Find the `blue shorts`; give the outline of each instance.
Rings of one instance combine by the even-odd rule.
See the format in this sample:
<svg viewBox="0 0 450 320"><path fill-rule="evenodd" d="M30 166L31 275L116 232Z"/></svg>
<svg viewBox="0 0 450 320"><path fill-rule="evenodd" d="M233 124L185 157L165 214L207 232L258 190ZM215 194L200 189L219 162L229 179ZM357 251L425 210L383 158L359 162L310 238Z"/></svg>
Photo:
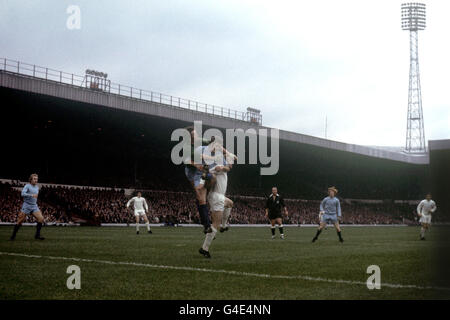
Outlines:
<svg viewBox="0 0 450 320"><path fill-rule="evenodd" d="M320 221L321 223L334 224L337 222L338 222L337 215L333 215L323 214L321 217Z"/></svg>
<svg viewBox="0 0 450 320"><path fill-rule="evenodd" d="M28 215L28 214L33 213L40 211L40 210L36 204L32 205L24 203L22 206L22 207L21 211Z"/></svg>
<svg viewBox="0 0 450 320"><path fill-rule="evenodd" d="M185 174L187 178L190 182L194 184L195 187L198 187L200 183L200 182L203 172L194 167L186 166L185 169Z"/></svg>

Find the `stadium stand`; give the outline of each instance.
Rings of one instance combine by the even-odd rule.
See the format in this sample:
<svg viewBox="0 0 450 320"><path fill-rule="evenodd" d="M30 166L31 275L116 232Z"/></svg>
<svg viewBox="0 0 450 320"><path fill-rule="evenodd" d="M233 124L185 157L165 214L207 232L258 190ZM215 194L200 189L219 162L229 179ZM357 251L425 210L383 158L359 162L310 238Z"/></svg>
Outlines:
<svg viewBox="0 0 450 320"><path fill-rule="evenodd" d="M123 207L129 197L125 189L154 190L143 192L153 208L151 220L169 224L198 222L192 193L184 173L184 166L171 163L170 154L176 142L170 141L173 130L193 124L177 116L178 109L155 102L148 104L111 94L95 92L93 97L91 90L40 79L32 79L36 86L25 86L31 78L3 72L0 76L3 80L0 93L8 105L0 110L0 135L8 138L2 139L2 149L8 151L2 158L0 178L25 180L32 171L38 173L40 180L50 184L62 184L71 186L45 186L41 189L39 203L48 221L79 221L87 224L112 223L128 223L135 217ZM447 198L441 189L431 189L430 167L427 161L406 161L410 156L399 154L393 157L378 150L283 131L284 138L279 141L279 170L276 176L260 176L260 165L236 165L230 173L228 191L235 203L231 223L266 223L262 200L275 185L286 199L291 214L285 223L296 224L317 223L318 202L330 185L337 186L342 203L345 224L386 224L415 222L415 205L430 189L439 196L438 207ZM11 222L20 208L21 201L17 188L22 185L9 183L1 186L1 221ZM184 110L183 114L209 120L210 124L220 123L221 117ZM433 159L445 166L448 158L447 151L436 150ZM90 102L75 99L68 93L63 99L58 93L76 92L80 97L91 96ZM435 179L448 180L441 176L442 168L435 165L433 171ZM53 87L53 95L44 94L35 88ZM171 114L160 115L147 112L163 109ZM116 105L106 107L104 102L117 101ZM13 87L20 82L25 84L21 90ZM439 222L440 210L432 220ZM363 153L353 152L355 148L364 149ZM232 126L238 127L243 122L235 121ZM108 186L101 190L92 186ZM130 108L136 104L141 108ZM445 157L439 154L445 151Z"/></svg>
<svg viewBox="0 0 450 320"><path fill-rule="evenodd" d="M0 211L1 215L0 220L2 222L15 222L17 219L17 215L22 205L23 201L20 192L21 190L17 187L13 187L12 185L5 183L0 183ZM69 220L63 208L57 205L54 205L47 201L46 197L40 197L39 202L40 208L44 216L46 222L54 222L65 223L69 221ZM31 217L28 217L27 220L30 221Z"/></svg>
<svg viewBox="0 0 450 320"><path fill-rule="evenodd" d="M95 188L71 186L55 186L43 185L40 190L39 203L47 222L65 223L71 221L95 225L102 223L134 223L134 218L130 209L126 209L125 205L130 197L126 195L124 190L107 188ZM417 220L415 213L416 204L412 201L399 203L393 202L361 200L343 200L342 201L343 224L415 224ZM147 198L150 208L149 220L154 223L158 222L169 225L180 224L199 223L193 195L189 192L157 191L144 191L143 196ZM230 221L233 224L264 224L268 221L264 216L264 198L251 196L230 195L235 204ZM22 204L20 190L23 183L5 183L0 184L1 197L0 204L0 222L14 222ZM285 219L285 224L317 224L319 200L286 199L286 203L290 213L289 218ZM441 221L438 215L433 221Z"/></svg>

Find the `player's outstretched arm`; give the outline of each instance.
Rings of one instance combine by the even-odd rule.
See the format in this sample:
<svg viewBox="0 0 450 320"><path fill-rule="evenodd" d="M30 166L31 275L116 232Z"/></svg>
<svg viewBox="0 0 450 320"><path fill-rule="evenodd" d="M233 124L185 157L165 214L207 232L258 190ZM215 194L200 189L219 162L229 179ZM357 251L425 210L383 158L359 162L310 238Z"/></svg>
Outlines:
<svg viewBox="0 0 450 320"><path fill-rule="evenodd" d="M337 209L338 217L340 220L342 216L341 209L340 201L337 199Z"/></svg>
<svg viewBox="0 0 450 320"><path fill-rule="evenodd" d="M325 199L327 198L323 199L321 203L320 204L320 214L323 214L324 213L324 209Z"/></svg>
<svg viewBox="0 0 450 320"><path fill-rule="evenodd" d="M434 213L436 211L437 207L435 203L433 203L432 208L430 211L432 213Z"/></svg>
<svg viewBox="0 0 450 320"><path fill-rule="evenodd" d="M417 213L420 218L422 216L421 212L424 204L423 201L421 201L418 206L417 209Z"/></svg>
<svg viewBox="0 0 450 320"><path fill-rule="evenodd" d="M28 185L29 184L25 185L23 189L22 188L21 196L24 197L29 197L33 196L29 193L28 194L29 189Z"/></svg>
<svg viewBox="0 0 450 320"><path fill-rule="evenodd" d="M231 169L231 167L227 165L223 166L216 166L216 171L219 172L229 172ZM220 168L217 168L218 167Z"/></svg>
<svg viewBox="0 0 450 320"><path fill-rule="evenodd" d="M223 155L225 155L227 159L228 158L232 158L234 162L238 160L238 157L234 154L230 152L224 147L222 146L224 145L218 144L217 143L216 147L222 150Z"/></svg>
<svg viewBox="0 0 450 320"><path fill-rule="evenodd" d="M133 202L134 201L134 197L132 198L127 202L126 207L129 208L129 207L132 201Z"/></svg>

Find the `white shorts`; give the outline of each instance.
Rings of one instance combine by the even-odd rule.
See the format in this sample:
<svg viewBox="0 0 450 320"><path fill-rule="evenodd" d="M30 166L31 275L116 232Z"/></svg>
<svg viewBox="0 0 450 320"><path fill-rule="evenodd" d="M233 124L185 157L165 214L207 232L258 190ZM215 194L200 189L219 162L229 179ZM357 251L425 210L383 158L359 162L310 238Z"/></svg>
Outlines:
<svg viewBox="0 0 450 320"><path fill-rule="evenodd" d="M210 207L210 211L224 211L225 201L225 195L215 192L210 192L208 195L208 202Z"/></svg>
<svg viewBox="0 0 450 320"><path fill-rule="evenodd" d="M135 216L144 216L145 214L145 210L135 210L134 212Z"/></svg>
<svg viewBox="0 0 450 320"><path fill-rule="evenodd" d="M422 214L422 216L421 216L419 221L420 223L431 224L431 215L426 215Z"/></svg>

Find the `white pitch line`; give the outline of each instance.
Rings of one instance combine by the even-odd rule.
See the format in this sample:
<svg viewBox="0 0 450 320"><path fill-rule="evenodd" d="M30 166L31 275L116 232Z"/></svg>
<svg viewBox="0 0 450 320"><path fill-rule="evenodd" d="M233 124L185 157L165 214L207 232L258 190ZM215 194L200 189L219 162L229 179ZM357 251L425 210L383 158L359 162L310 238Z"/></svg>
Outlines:
<svg viewBox="0 0 450 320"><path fill-rule="evenodd" d="M295 276L283 275L277 275L253 273L229 270L217 269L211 269L191 267L158 265L132 262L121 262L102 260L87 259L71 257L59 257L49 256L33 255L8 252L0 252L0 255L23 257L30 258L40 258L54 260L63 260L81 262L97 263L101 264L118 265L122 265L142 267L173 270L190 271L213 273L220 273L239 276L246 276L262 278L281 279L300 280L322 282L335 283L339 284L360 285L367 286L366 282L336 279L331 279L299 275ZM450 290L450 288L444 287L423 286L382 283L381 286L385 287L403 289L436 290Z"/></svg>

